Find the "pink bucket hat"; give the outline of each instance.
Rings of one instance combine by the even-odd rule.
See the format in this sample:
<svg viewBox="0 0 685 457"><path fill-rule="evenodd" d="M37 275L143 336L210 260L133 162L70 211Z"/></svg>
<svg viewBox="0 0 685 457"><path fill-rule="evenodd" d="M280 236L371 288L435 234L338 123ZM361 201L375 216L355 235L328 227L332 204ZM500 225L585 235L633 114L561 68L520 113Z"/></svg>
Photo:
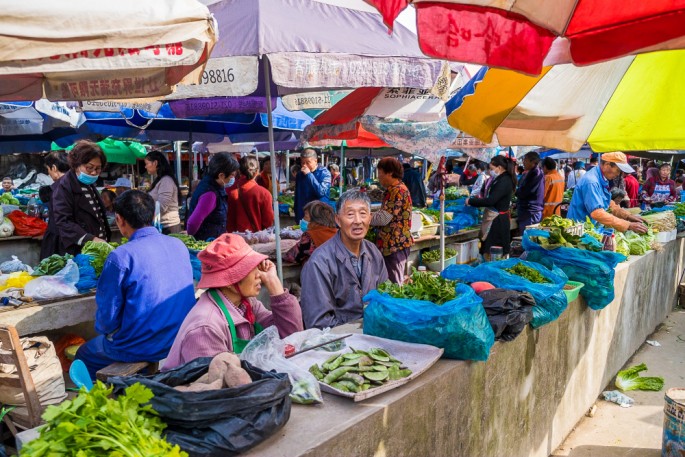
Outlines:
<svg viewBox="0 0 685 457"><path fill-rule="evenodd" d="M198 254L198 258L201 262L201 278L198 284L198 288L217 288L224 287L238 283L243 279L263 261L269 258L268 256L255 252L240 235L224 233Z"/></svg>

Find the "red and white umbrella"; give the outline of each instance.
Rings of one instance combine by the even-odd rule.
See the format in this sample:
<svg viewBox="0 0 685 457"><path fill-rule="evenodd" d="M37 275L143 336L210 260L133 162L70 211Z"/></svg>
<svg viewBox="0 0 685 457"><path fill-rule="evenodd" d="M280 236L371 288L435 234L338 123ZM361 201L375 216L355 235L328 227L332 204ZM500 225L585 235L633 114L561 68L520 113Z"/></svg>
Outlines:
<svg viewBox="0 0 685 457"><path fill-rule="evenodd" d="M147 98L169 94L176 84L198 82L203 67L216 41L215 23L207 7L195 0L118 0L114 2L93 2L89 0L34 0L28 1L0 0L0 101L29 101L44 98L63 101Z"/></svg>
<svg viewBox="0 0 685 457"><path fill-rule="evenodd" d="M381 12L387 25L391 28L398 14L412 2L417 11L417 31L422 52L430 56L445 59L511 69L530 74L539 74L544 64L571 63L586 65L628 55L657 50L685 48L685 0L426 0L365 0Z"/></svg>

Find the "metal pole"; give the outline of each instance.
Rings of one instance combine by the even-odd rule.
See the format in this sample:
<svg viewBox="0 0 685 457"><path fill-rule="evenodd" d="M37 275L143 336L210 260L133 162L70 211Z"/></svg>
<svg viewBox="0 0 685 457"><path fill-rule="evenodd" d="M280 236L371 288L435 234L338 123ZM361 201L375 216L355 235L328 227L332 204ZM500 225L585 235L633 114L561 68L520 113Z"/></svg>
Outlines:
<svg viewBox="0 0 685 457"><path fill-rule="evenodd" d="M282 260L280 230L280 218L278 201L279 187L280 183L277 180L276 159L274 139L271 92L270 83L270 71L268 59L265 55L262 59L264 74L264 78L266 90L267 117L268 121L268 130L269 146L271 162L272 184L272 194L274 211L276 261L277 271L279 279L283 282Z"/></svg>
<svg viewBox="0 0 685 457"><path fill-rule="evenodd" d="M342 195L343 191L343 186L345 179L344 170L345 172L344 163L344 153L345 145L341 143L340 158L340 173L339 192L339 196Z"/></svg>
<svg viewBox="0 0 685 457"><path fill-rule="evenodd" d="M286 170L285 169L286 179L286 188L289 187L290 183L290 159L289 150L287 150L286 153L286 160L285 164Z"/></svg>
<svg viewBox="0 0 685 457"><path fill-rule="evenodd" d="M177 180L180 186L181 184L182 177L181 168L181 157L182 141L177 141L175 142L174 143L174 147L176 163L176 170Z"/></svg>

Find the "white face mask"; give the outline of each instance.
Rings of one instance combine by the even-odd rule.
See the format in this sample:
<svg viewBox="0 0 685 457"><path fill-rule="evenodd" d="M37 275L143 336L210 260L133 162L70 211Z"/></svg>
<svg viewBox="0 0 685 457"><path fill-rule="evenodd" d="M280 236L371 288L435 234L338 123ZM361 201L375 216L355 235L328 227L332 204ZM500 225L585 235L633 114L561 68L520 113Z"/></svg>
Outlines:
<svg viewBox="0 0 685 457"><path fill-rule="evenodd" d="M494 178L498 176L498 174L496 170L489 170L489 172L490 176Z"/></svg>

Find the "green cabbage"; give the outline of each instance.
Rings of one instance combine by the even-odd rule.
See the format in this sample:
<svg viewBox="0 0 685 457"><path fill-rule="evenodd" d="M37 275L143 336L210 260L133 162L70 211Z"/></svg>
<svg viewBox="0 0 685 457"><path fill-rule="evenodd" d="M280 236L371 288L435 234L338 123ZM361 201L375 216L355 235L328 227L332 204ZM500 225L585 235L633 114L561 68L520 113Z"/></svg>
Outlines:
<svg viewBox="0 0 685 457"><path fill-rule="evenodd" d="M640 377L639 373L648 369L645 363L640 364L621 371L617 374L615 382L617 388L623 391L638 390L658 391L662 390L664 383L663 377Z"/></svg>
<svg viewBox="0 0 685 457"><path fill-rule="evenodd" d="M103 242L99 242L87 241L84 246L81 253L85 255L89 255L93 257L93 260L90 265L95 269L96 275L99 277L103 269L106 258L114 249L114 247L107 243Z"/></svg>

